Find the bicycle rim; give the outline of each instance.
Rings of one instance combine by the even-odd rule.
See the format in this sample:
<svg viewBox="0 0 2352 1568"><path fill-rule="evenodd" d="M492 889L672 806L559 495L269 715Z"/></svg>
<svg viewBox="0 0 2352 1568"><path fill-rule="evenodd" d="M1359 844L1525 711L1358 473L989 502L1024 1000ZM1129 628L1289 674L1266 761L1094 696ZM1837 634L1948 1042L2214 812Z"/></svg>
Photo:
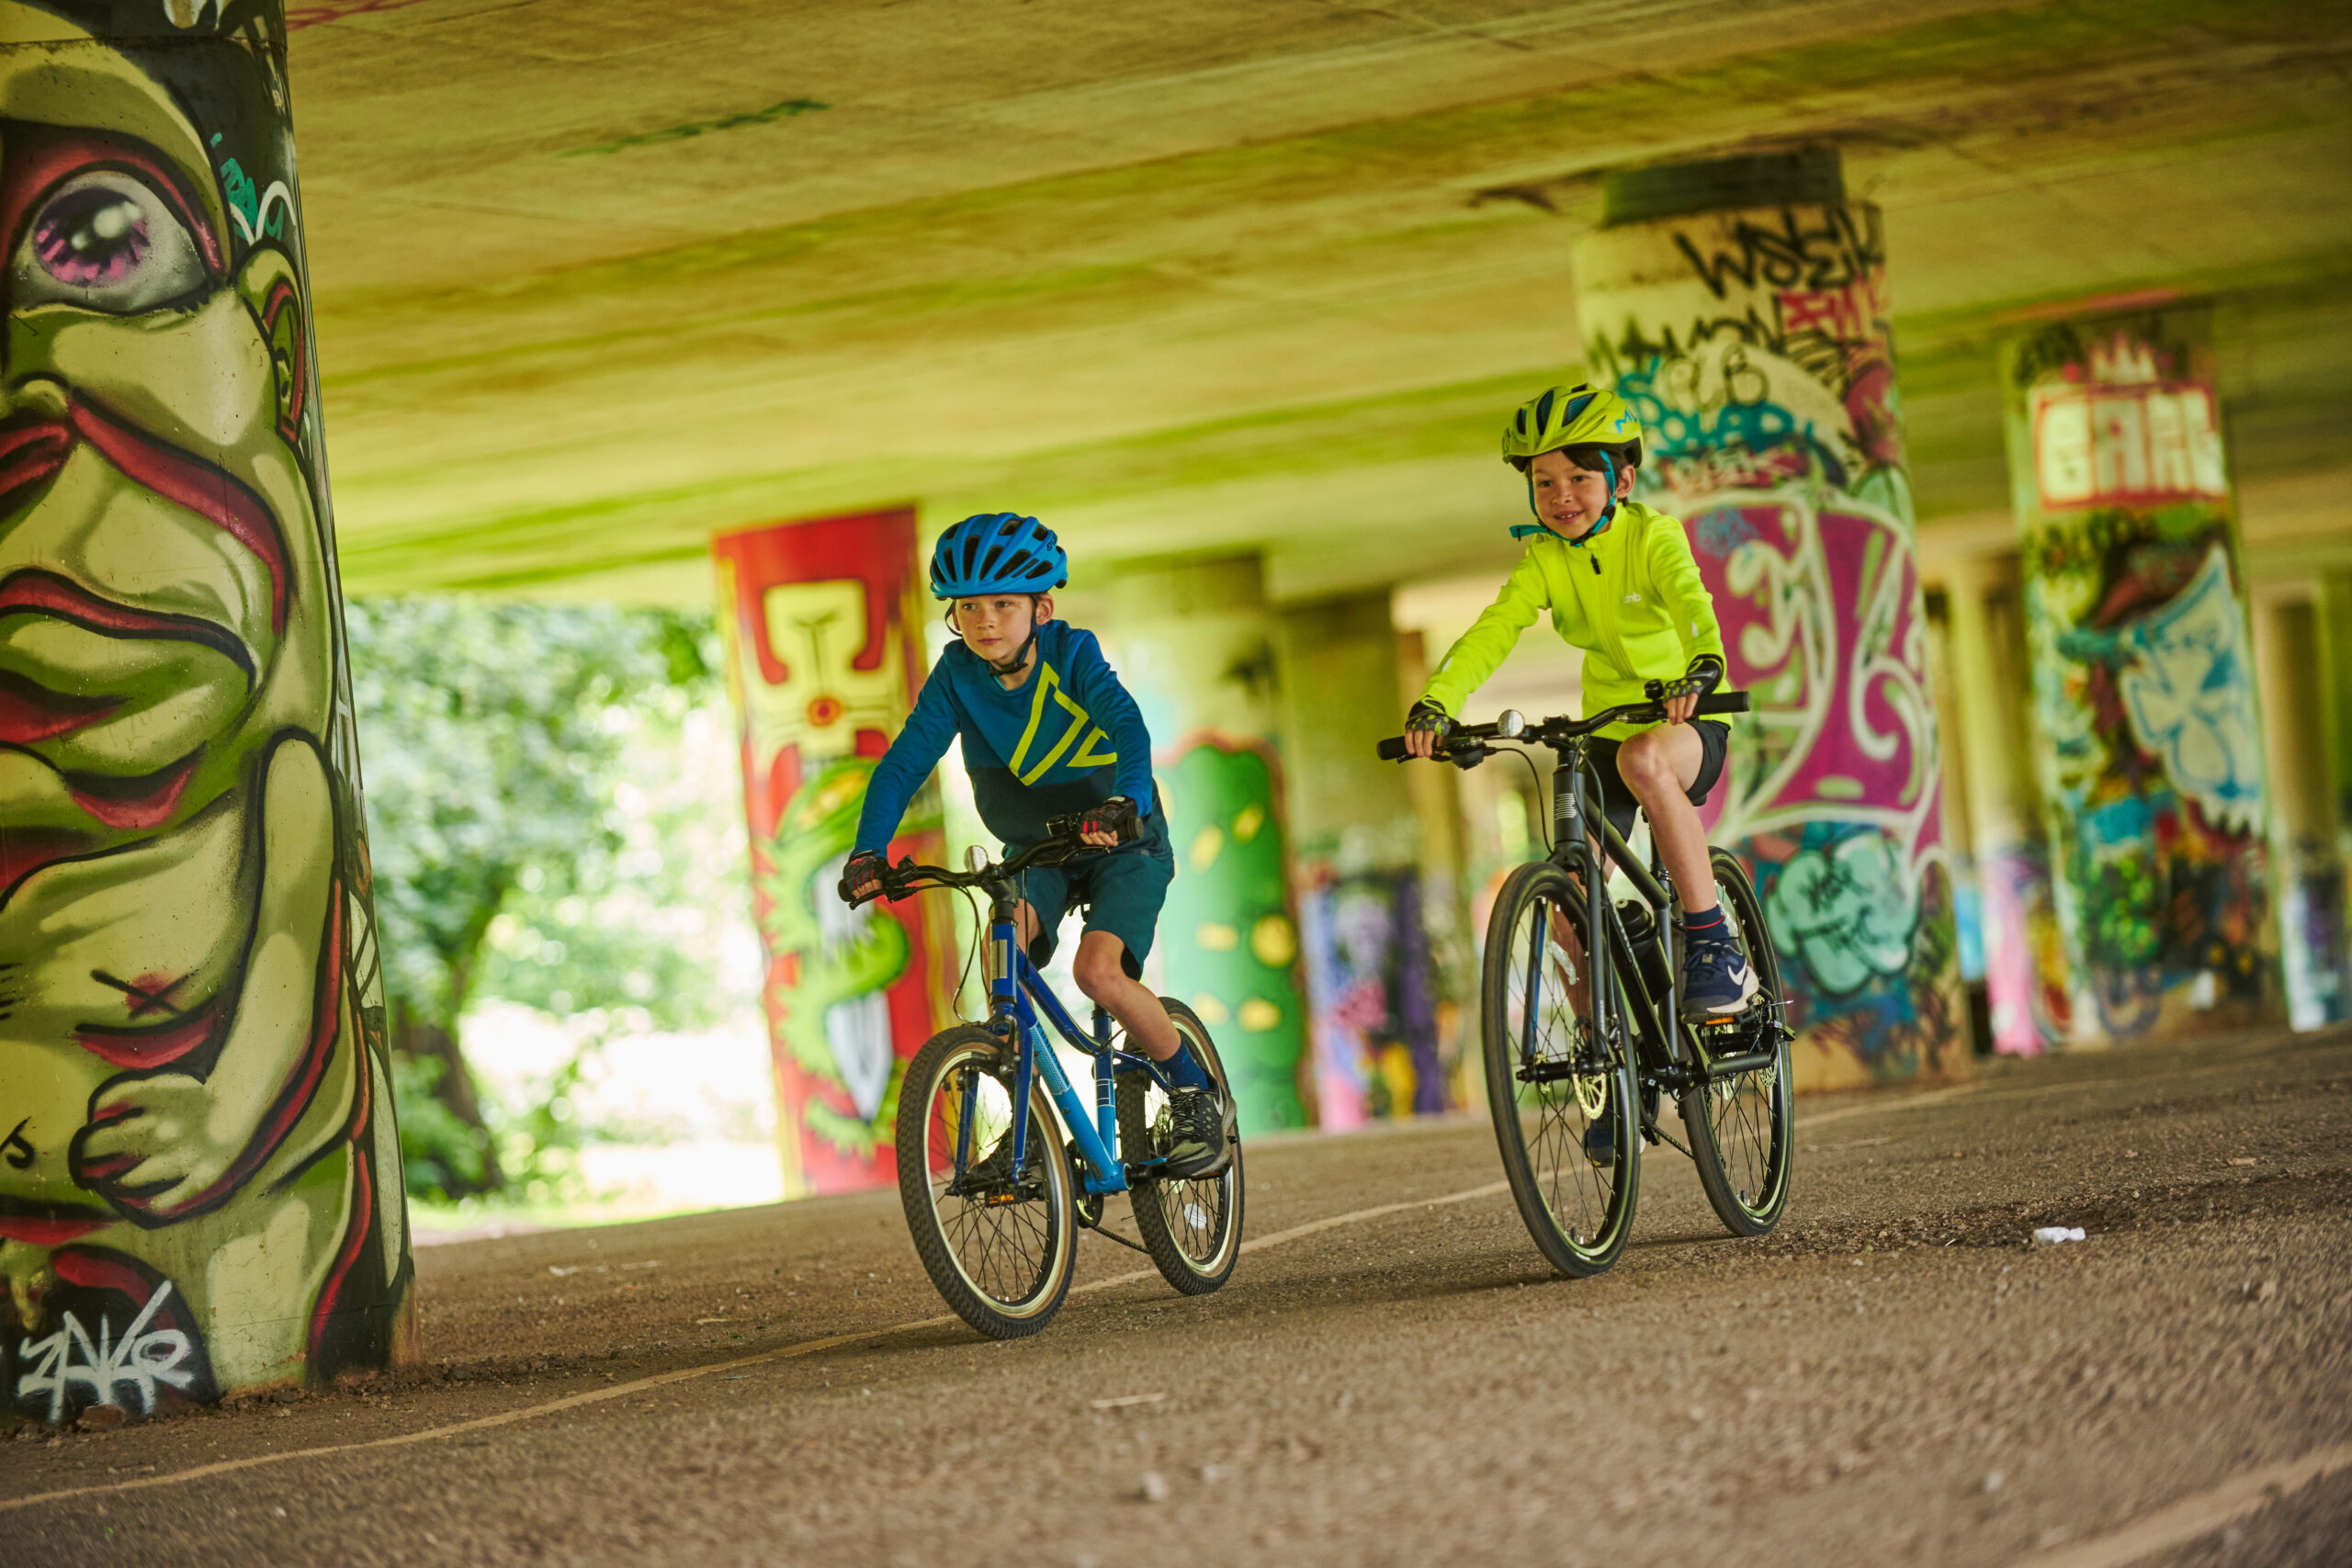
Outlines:
<svg viewBox="0 0 2352 1568"><path fill-rule="evenodd" d="M1244 1188L1241 1150L1237 1128L1228 1115L1226 1128L1231 1156L1224 1170L1199 1178L1148 1182L1130 1194L1137 1228L1155 1264L1172 1286L1187 1294L1205 1293L1220 1287L1231 1275L1240 1242ZM1129 1159L1163 1154L1170 1141L1167 1096L1148 1073L1124 1075L1118 1087L1121 1140ZM1195 1058L1230 1106L1230 1087L1208 1032L1193 1010L1182 1003L1162 998L1167 1012Z"/></svg>
<svg viewBox="0 0 2352 1568"><path fill-rule="evenodd" d="M1691 1032L1712 1055L1770 1050L1773 1061L1759 1069L1727 1076L1694 1088L1682 1096L1681 1111L1703 1187L1720 1219L1736 1235L1759 1235L1776 1224L1789 1196L1793 1167L1793 1105L1786 1042L1781 1036L1781 990L1777 961L1753 888L1736 859L1719 849L1713 856L1716 891L1732 933L1758 978L1758 996L1737 1024L1696 1026Z"/></svg>
<svg viewBox="0 0 2352 1568"><path fill-rule="evenodd" d="M1012 1054L987 1032L967 1029L934 1038L910 1068L901 1105L899 1145L901 1194L919 1254L944 1300L967 1321L995 1338L1035 1333L1057 1308L1069 1285L1073 1249L1073 1192L1068 1157L1042 1093L1034 1089L1023 1168L1015 1170L1010 1158L1012 1127Z"/></svg>
<svg viewBox="0 0 2352 1568"><path fill-rule="evenodd" d="M1582 938L1584 910L1566 873L1540 863L1514 872L1496 903L1486 945L1482 993L1482 1029L1492 1119L1515 1200L1538 1247L1555 1267L1575 1277L1597 1273L1612 1265L1630 1231L1638 1188L1638 1133L1631 1065L1591 1027L1590 976Z"/></svg>

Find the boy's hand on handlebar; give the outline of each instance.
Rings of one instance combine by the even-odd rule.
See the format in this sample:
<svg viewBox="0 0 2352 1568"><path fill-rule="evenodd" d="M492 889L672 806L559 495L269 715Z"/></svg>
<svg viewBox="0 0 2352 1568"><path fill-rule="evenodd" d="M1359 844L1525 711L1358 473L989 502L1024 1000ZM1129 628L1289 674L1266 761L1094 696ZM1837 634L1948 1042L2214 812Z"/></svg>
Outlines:
<svg viewBox="0 0 2352 1568"><path fill-rule="evenodd" d="M1433 756L1453 727L1453 720L1441 709L1425 701L1417 701L1408 712L1405 737L1408 755L1425 759Z"/></svg>
<svg viewBox="0 0 2352 1568"><path fill-rule="evenodd" d="M1666 723L1675 725L1688 721L1692 716L1699 700L1713 692L1723 679L1724 668L1720 661L1708 655L1702 655L1692 660L1685 675L1671 682L1649 682L1649 695L1664 705Z"/></svg>
<svg viewBox="0 0 2352 1568"><path fill-rule="evenodd" d="M882 887L888 869L886 856L874 852L866 851L853 854L845 863L838 884L838 892L843 902L854 905L871 896Z"/></svg>
<svg viewBox="0 0 2352 1568"><path fill-rule="evenodd" d="M1094 847L1115 848L1124 841L1131 841L1140 837L1140 812L1134 801L1125 796L1113 796L1082 813L1078 826L1080 841Z"/></svg>

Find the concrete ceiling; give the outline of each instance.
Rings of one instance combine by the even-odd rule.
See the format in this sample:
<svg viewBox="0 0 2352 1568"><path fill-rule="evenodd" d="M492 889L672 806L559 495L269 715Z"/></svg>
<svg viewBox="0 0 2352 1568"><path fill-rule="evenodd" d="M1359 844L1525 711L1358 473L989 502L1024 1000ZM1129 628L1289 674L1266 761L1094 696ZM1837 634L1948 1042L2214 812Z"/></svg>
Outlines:
<svg viewBox="0 0 2352 1568"><path fill-rule="evenodd" d="M1121 558L1261 547L1278 597L1479 570L1508 558L1517 485L1491 455L1500 414L1579 359L1568 247L1598 217L1600 170L1750 145L1835 141L1851 189L1883 206L1925 547L1971 548L2004 536L2007 499L1990 346L2006 325L2067 300L2163 287L2222 299L2232 344L2225 391L2257 569L2285 573L2352 553L2340 501L2352 464L2352 6L2307 0L2003 5L1973 0L1174 0L1147 8L1081 0L915 0L858 6L770 0L292 0L292 74L345 582L354 593L438 587L706 603L712 530L911 499L934 521L1004 506L1043 513L1091 567Z"/></svg>

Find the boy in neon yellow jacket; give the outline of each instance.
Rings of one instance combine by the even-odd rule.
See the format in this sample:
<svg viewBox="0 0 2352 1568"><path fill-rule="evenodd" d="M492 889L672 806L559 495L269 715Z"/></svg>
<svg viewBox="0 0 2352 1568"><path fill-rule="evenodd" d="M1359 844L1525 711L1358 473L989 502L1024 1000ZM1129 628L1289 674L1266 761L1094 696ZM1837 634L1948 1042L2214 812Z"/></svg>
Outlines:
<svg viewBox="0 0 2352 1568"><path fill-rule="evenodd" d="M1639 803L1682 905L1685 1007L1696 1013L1736 1013L1757 993L1757 977L1732 938L1718 904L1698 811L1724 769L1729 727L1690 716L1698 701L1723 680L1725 653L1713 609L1680 521L1628 498L1642 453L1639 421L1614 393L1581 385L1548 389L1520 408L1503 435L1503 456L1526 477L1535 524L1515 526L1513 537L1532 539L1496 600L1441 660L1408 716L1408 748L1429 757L1454 722L1465 701L1500 665L1525 629L1546 609L1559 636L1584 651L1583 700L1588 712L1645 700L1647 681L1665 682L1666 723L1647 726L1619 723L1603 729L1589 750L1602 784L1604 807L1623 832Z"/></svg>

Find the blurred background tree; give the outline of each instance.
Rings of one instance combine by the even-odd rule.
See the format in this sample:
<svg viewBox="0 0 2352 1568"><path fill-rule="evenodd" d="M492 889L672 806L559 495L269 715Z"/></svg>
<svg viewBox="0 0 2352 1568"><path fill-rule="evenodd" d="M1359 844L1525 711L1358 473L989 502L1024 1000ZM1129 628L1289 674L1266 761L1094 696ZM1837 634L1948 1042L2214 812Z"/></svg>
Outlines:
<svg viewBox="0 0 2352 1568"><path fill-rule="evenodd" d="M719 654L710 617L613 606L523 604L461 597L402 597L350 602L347 619L403 1151L412 1195L450 1201L533 1182L549 1152L575 1141L568 1097L604 1031L591 1026L571 1059L516 1105L490 1103L468 1061L463 1022L470 1007L499 998L561 1018L625 1019L639 1029L690 1029L711 1022L724 1005L702 933L714 896L748 898L738 887L716 888L684 845L712 804L662 786L689 713L720 699Z"/></svg>

